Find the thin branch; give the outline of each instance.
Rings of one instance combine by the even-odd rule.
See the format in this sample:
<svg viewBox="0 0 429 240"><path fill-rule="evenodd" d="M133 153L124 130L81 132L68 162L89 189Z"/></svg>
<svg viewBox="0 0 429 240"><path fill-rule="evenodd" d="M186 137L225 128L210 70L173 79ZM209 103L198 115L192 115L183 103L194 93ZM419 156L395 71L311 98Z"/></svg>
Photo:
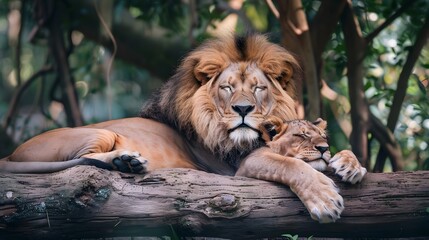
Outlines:
<svg viewBox="0 0 429 240"><path fill-rule="evenodd" d="M110 93L111 91L111 81L110 76L113 63L117 53L117 43L114 37L110 28L102 16L97 6L97 4L102 4L99 2L94 2L94 8L97 16L99 20L102 25L104 30L112 42L113 46L113 50L108 62L106 76L107 87L108 95L107 93L108 105L108 114L110 120L112 117L112 97Z"/></svg>
<svg viewBox="0 0 429 240"><path fill-rule="evenodd" d="M40 92L39 105L40 111L44 117L51 121L55 124L57 128L63 127L62 124L52 117L51 114L48 113L45 108L45 97L44 99L45 94L45 90L47 87L45 81L45 75L42 75L41 94ZM48 56L46 59L45 64L48 64L50 54L48 54ZM57 78L54 80L56 81L52 84L55 85L57 84L55 82L58 82L58 78Z"/></svg>
<svg viewBox="0 0 429 240"><path fill-rule="evenodd" d="M394 132L402 107L403 102L405 98L408 87L408 82L411 75L414 67L419 57L424 46L425 46L429 36L429 17L427 17L424 24L418 34L414 44L410 49L408 56L400 74L398 81L391 108L388 118L387 123L387 127L390 131ZM383 148L380 148L377 157L376 163L373 170L380 172L383 170L387 155L387 154ZM391 163L394 165L394 162Z"/></svg>
<svg viewBox="0 0 429 240"><path fill-rule="evenodd" d="M17 84L19 87L22 83L21 74L21 56L22 44L22 40L23 30L25 26L25 18L24 14L27 1L23 0L21 5L20 14L20 24L18 33L16 46L15 51L15 58L16 72L16 76Z"/></svg>
<svg viewBox="0 0 429 240"><path fill-rule="evenodd" d="M255 30L253 25L249 18L247 16L242 9L243 8L238 9L235 9L228 4L227 2L223 1L219 1L215 8L219 9L221 11L231 14L231 13L236 14L242 20L246 30L253 31Z"/></svg>
<svg viewBox="0 0 429 240"><path fill-rule="evenodd" d="M278 19L280 18L280 14L276 7L272 1L273 0L266 0L266 2L269 8L275 17Z"/></svg>
<svg viewBox="0 0 429 240"><path fill-rule="evenodd" d="M408 8L412 6L412 4L416 1L413 1L405 0L400 8L393 14L389 17L379 26L365 37L366 42L370 42L383 30L387 27L395 20L405 12Z"/></svg>
<svg viewBox="0 0 429 240"><path fill-rule="evenodd" d="M325 81L321 80L322 82L321 95L327 99L331 108L333 114L336 120L344 134L349 138L352 130L352 127L350 121L350 104L348 100L345 96L339 94L329 87Z"/></svg>
<svg viewBox="0 0 429 240"><path fill-rule="evenodd" d="M429 36L429 16L425 19L425 23L418 34L414 45L411 47L405 63L399 77L396 91L395 92L391 109L390 113L389 113L387 125L390 130L393 131L396 125L397 121L399 117L400 110L405 97L409 79L413 69L420 55L423 48L426 44Z"/></svg>
<svg viewBox="0 0 429 240"><path fill-rule="evenodd" d="M383 149L384 153L389 156L392 164L392 171L399 171L403 169L402 154L401 150L392 132L387 128L384 125L381 121L372 114L370 114L370 120L371 126L370 131L378 141L380 144L380 148ZM382 172L384 164L381 166L376 163L373 170L375 172Z"/></svg>
<svg viewBox="0 0 429 240"><path fill-rule="evenodd" d="M190 0L188 6L189 4L190 20L190 24L188 32L188 40L192 47L196 47L197 43L195 40L193 33L194 31L198 26L198 22L197 5L196 0Z"/></svg>
<svg viewBox="0 0 429 240"><path fill-rule="evenodd" d="M8 127L11 122L13 116L17 109L17 105L22 95L29 86L36 80L40 77L52 71L53 67L50 65L44 65L40 70L35 73L26 81L20 86L14 94L9 105L9 107L8 111L6 115L4 126L5 130Z"/></svg>

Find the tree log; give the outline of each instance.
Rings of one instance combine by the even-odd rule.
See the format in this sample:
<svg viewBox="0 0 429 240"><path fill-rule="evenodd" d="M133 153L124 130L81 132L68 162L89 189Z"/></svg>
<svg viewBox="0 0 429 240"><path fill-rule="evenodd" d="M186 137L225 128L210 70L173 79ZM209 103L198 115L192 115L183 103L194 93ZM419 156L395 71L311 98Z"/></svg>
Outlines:
<svg viewBox="0 0 429 240"><path fill-rule="evenodd" d="M297 234L303 237L313 236L322 237L410 237L429 236L429 171L368 174L360 184L352 185L339 182L337 177L331 176L337 182L345 201L345 209L340 220L331 224L321 224L311 219L308 212L298 198L285 186L275 183L241 177L222 176L189 169L169 169L154 171L144 176L125 174L84 166L80 166L52 174L0 174L0 235L2 239L56 239L91 238L121 236L199 236L238 239L269 237L278 237L282 234Z"/></svg>

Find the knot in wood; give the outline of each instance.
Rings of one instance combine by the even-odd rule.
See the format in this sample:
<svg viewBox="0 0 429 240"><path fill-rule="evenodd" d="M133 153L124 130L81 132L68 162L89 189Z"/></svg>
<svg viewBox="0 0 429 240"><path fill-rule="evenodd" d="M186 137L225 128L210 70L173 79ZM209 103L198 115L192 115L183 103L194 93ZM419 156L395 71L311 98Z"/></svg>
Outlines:
<svg viewBox="0 0 429 240"><path fill-rule="evenodd" d="M213 198L209 201L209 205L213 208L217 210L226 211L231 211L236 210L236 209L238 206L238 200L234 195L228 194L222 194Z"/></svg>

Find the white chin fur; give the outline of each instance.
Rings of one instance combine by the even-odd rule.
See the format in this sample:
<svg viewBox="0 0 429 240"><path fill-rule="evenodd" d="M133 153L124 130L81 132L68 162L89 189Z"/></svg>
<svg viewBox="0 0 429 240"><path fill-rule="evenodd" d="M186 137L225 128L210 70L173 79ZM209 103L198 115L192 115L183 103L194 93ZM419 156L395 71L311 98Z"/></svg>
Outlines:
<svg viewBox="0 0 429 240"><path fill-rule="evenodd" d="M247 144L251 143L257 140L259 136L258 133L253 130L244 128L238 128L229 134L229 138L236 144L240 145Z"/></svg>
<svg viewBox="0 0 429 240"><path fill-rule="evenodd" d="M307 162L307 163L315 169L319 171L323 171L326 170L327 166L326 162L324 160L320 159L318 160Z"/></svg>

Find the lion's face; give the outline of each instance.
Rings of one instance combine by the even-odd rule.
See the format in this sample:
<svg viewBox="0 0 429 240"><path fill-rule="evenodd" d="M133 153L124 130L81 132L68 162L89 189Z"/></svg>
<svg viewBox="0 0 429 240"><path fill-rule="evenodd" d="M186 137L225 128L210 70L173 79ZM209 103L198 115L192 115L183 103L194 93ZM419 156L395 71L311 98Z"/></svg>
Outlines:
<svg viewBox="0 0 429 240"><path fill-rule="evenodd" d="M259 132L258 127L262 120L270 113L275 101L272 93L272 87L269 81L264 75L262 71L254 64L238 63L233 63L225 69L209 88L210 96L217 109L217 113L219 118L224 125L229 138L235 143L239 145L245 145L250 142L256 141L259 136Z"/></svg>
<svg viewBox="0 0 429 240"><path fill-rule="evenodd" d="M196 126L197 133L201 136L206 145L214 151L224 153L233 149L245 152L260 146L262 142L260 138L261 133L258 127L269 115L279 115L289 119L295 115L293 99L282 89L280 85L266 75L256 62L235 62L230 64L218 74L213 76L208 82L198 89L194 97L193 125Z"/></svg>
<svg viewBox="0 0 429 240"><path fill-rule="evenodd" d="M260 128L263 133L263 138L267 141L267 145L275 152L282 155L297 158L303 160L319 171L325 170L331 157L327 137L325 130L327 125L325 121L319 118L314 123L304 120L296 120L284 122L279 119L274 117L271 117L263 123Z"/></svg>
<svg viewBox="0 0 429 240"><path fill-rule="evenodd" d="M261 34L239 39L231 39L209 42L192 53L185 61L183 65L191 67L195 79L200 85L192 96L190 96L191 104L188 109L192 111L190 117L193 129L198 137L208 149L224 156L234 152L240 155L248 153L263 144L258 127L267 116L275 116L285 119L296 119L295 103L293 98L295 94L294 81L299 72L299 67L294 57L284 49L277 45L270 43Z"/></svg>

